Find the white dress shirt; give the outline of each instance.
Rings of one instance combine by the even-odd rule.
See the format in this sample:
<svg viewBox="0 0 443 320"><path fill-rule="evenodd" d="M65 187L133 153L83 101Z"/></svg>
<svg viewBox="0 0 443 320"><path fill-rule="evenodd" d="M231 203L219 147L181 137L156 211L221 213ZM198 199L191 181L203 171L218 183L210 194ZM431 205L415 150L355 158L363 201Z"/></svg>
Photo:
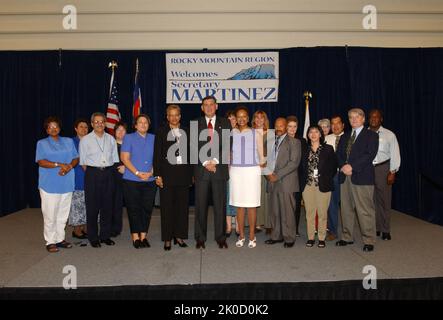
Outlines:
<svg viewBox="0 0 443 320"><path fill-rule="evenodd" d="M376 157L373 162L374 165L385 162L385 161L390 160L390 172L397 172L399 169L401 161L399 146L396 136L393 132L381 126L377 132L379 136L379 148Z"/></svg>
<svg viewBox="0 0 443 320"><path fill-rule="evenodd" d="M337 136L341 137L344 133L343 130L339 135L331 134L330 134L325 137L325 142L329 145L331 145L334 149L335 152L336 150L336 145L335 147L336 138Z"/></svg>

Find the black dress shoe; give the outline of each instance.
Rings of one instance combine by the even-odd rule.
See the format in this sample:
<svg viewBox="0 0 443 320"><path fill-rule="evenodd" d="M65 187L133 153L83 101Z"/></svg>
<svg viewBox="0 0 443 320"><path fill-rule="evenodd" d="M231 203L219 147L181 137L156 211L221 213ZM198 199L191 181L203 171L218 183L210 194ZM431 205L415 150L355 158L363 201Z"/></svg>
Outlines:
<svg viewBox="0 0 443 320"><path fill-rule="evenodd" d="M188 246L181 238L181 242L176 239L178 238L174 238L174 245L178 244L179 246L183 248L188 247Z"/></svg>
<svg viewBox="0 0 443 320"><path fill-rule="evenodd" d="M166 251L172 250L171 249L171 244L170 241L168 246L166 243L166 242L165 240L164 249Z"/></svg>
<svg viewBox="0 0 443 320"><path fill-rule="evenodd" d="M217 243L220 249L226 248L227 250L228 246L226 242L226 240L221 240L223 241L217 241Z"/></svg>
<svg viewBox="0 0 443 320"><path fill-rule="evenodd" d="M380 236L381 234L380 230L379 232L378 230L376 233L376 236Z"/></svg>
<svg viewBox="0 0 443 320"><path fill-rule="evenodd" d="M269 239L265 241L265 244L270 244L270 245L278 243L281 243L285 241L283 240L277 240Z"/></svg>
<svg viewBox="0 0 443 320"><path fill-rule="evenodd" d="M101 240L100 242L105 244L109 246L111 246L115 245L115 242L112 240L108 238L109 239Z"/></svg>
<svg viewBox="0 0 443 320"><path fill-rule="evenodd" d="M148 240L146 238L142 240L141 239L142 247L146 248L150 248L151 246Z"/></svg>
<svg viewBox="0 0 443 320"><path fill-rule="evenodd" d="M390 233L384 233L383 231L382 236L382 240L391 240L391 236Z"/></svg>
<svg viewBox="0 0 443 320"><path fill-rule="evenodd" d="M374 250L374 246L372 245L364 245L363 250L363 251L368 252L370 252Z"/></svg>
<svg viewBox="0 0 443 320"><path fill-rule="evenodd" d="M294 242L285 242L284 244L284 248L290 248L294 246Z"/></svg>
<svg viewBox="0 0 443 320"><path fill-rule="evenodd" d="M142 242L138 239L134 241L133 240L133 244L134 248L138 249L142 247Z"/></svg>
<svg viewBox="0 0 443 320"><path fill-rule="evenodd" d="M87 234L86 236L83 232L80 236L78 235L73 231L72 233L72 237L74 238L81 239L87 239Z"/></svg>
<svg viewBox="0 0 443 320"><path fill-rule="evenodd" d="M228 239L231 235L232 233L232 229L230 232L226 232L225 235Z"/></svg>
<svg viewBox="0 0 443 320"><path fill-rule="evenodd" d="M91 241L90 243L92 247L96 248L100 248L101 246L100 242L97 240L95 241Z"/></svg>
<svg viewBox="0 0 443 320"><path fill-rule="evenodd" d="M196 249L205 249L205 242L203 241L197 240L196 245Z"/></svg>
<svg viewBox="0 0 443 320"><path fill-rule="evenodd" d="M348 241L340 240L336 242L336 246L345 246L354 244L354 242L352 241Z"/></svg>

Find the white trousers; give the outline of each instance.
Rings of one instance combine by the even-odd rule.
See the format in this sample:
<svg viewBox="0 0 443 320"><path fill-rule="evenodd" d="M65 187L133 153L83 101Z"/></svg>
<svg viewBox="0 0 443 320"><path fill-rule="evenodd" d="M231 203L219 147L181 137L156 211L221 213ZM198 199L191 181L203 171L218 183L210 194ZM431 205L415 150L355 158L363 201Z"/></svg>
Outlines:
<svg viewBox="0 0 443 320"><path fill-rule="evenodd" d="M39 189L41 198L41 209L43 214L44 224L44 237L47 245L51 244L55 244L65 240L65 229L69 215L72 197L72 192L61 194L48 193L41 189Z"/></svg>

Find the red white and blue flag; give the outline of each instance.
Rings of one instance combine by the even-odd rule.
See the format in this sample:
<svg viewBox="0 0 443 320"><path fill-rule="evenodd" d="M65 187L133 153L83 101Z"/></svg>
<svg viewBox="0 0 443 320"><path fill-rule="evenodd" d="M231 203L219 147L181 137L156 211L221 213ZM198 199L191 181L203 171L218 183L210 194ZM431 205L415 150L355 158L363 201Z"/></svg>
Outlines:
<svg viewBox="0 0 443 320"><path fill-rule="evenodd" d="M114 130L115 124L120 121L121 117L118 106L118 96L117 83L115 75L115 68L117 67L117 63L113 61L109 66L112 67L112 72L110 82L109 97L106 115L106 129L109 134L114 135Z"/></svg>
<svg viewBox="0 0 443 320"><path fill-rule="evenodd" d="M133 95L133 107L132 111L133 119L135 120L136 118L141 112L142 105L141 92L139 84L139 62L137 58L136 63L136 68L135 81Z"/></svg>

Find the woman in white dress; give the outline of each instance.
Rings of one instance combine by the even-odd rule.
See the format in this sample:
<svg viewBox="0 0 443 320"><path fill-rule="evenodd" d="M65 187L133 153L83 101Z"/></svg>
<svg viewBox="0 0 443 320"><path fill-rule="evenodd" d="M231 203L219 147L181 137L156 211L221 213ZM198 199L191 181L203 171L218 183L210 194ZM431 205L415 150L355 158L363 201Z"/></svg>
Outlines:
<svg viewBox="0 0 443 320"><path fill-rule="evenodd" d="M245 243L245 212L248 211L248 221L250 226L256 226L256 215L257 209L260 205L261 189L261 170L260 165L263 160L263 156L262 144L259 140L262 136L256 134L255 130L248 126L249 118L248 111L246 107L241 106L236 109L237 127L232 132L233 137L232 148L232 159L230 169L230 178L229 182L230 198L229 205L233 206L237 208L237 219L240 235L236 244L237 247L243 247ZM252 248L256 247L255 227L249 227L249 240L248 247Z"/></svg>

